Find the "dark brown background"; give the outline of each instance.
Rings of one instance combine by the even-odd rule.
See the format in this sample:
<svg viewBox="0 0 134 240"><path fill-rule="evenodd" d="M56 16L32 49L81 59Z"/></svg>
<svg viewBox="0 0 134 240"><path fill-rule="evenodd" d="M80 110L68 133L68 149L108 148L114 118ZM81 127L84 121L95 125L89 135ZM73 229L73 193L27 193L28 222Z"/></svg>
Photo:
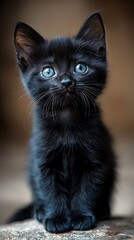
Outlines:
<svg viewBox="0 0 134 240"><path fill-rule="evenodd" d="M1 131L0 158L0 222L2 223L9 214L16 208L22 205L30 200L30 193L26 183L25 174L24 175L27 155L27 144L31 129L31 116L32 102L25 94L19 80L19 76L16 65L15 52L13 44L13 34L15 25L17 21L22 21L27 23L32 26L44 36L51 37L58 35L72 35L77 32L79 28L88 15L95 11L100 11L102 14L106 30L109 70L108 85L103 95L99 100L103 109L103 119L113 135L114 139L114 146L117 154L118 170L118 180L113 202L113 214L124 215L134 215L134 128L134 13L134 2L130 0L126 1L80 0L70 0L66 1L62 0L37 0L17 1L2 1L0 11L0 28L1 32L0 37L0 68L1 72L0 85L0 127Z"/></svg>

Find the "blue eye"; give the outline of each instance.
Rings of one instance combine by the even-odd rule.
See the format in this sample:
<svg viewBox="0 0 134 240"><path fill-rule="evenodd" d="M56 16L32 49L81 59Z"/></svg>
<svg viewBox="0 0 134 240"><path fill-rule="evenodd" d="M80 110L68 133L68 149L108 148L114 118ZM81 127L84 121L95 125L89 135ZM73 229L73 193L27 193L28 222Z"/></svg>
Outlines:
<svg viewBox="0 0 134 240"><path fill-rule="evenodd" d="M55 72L53 68L51 67L47 67L43 69L42 72L42 76L46 78L50 78L55 75Z"/></svg>
<svg viewBox="0 0 134 240"><path fill-rule="evenodd" d="M75 64L74 71L75 72L78 74L82 74L83 75L87 73L89 69L88 66L82 63L80 63L76 65Z"/></svg>

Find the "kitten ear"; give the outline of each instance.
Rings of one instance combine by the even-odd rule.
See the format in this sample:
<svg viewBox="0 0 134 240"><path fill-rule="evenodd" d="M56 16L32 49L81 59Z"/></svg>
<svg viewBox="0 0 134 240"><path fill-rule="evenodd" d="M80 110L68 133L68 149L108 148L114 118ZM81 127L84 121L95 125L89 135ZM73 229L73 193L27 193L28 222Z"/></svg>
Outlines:
<svg viewBox="0 0 134 240"><path fill-rule="evenodd" d="M91 14L87 20L85 22L76 36L77 39L80 39L86 41L91 41L96 42L100 50L100 46L102 51L102 47L105 47L105 31L102 19L100 13L96 12L92 14Z"/></svg>
<svg viewBox="0 0 134 240"><path fill-rule="evenodd" d="M16 53L20 67L26 67L29 63L30 65L31 59L31 55L34 50L39 44L44 42L45 40L33 29L28 25L24 23L20 22L18 22L15 29L14 40L16 51Z"/></svg>

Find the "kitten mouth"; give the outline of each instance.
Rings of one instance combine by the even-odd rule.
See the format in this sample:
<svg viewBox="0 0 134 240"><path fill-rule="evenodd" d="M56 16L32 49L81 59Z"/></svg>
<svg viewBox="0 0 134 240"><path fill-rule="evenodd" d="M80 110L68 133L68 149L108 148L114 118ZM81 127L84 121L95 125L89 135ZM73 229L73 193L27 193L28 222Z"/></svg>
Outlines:
<svg viewBox="0 0 134 240"><path fill-rule="evenodd" d="M67 91L64 92L65 95L68 96L73 92L67 90Z"/></svg>
<svg viewBox="0 0 134 240"><path fill-rule="evenodd" d="M74 99L74 90L72 91L69 89L67 89L62 92L63 100L63 105L64 107L67 106L71 107L72 106L72 102L74 102L73 97Z"/></svg>
<svg viewBox="0 0 134 240"><path fill-rule="evenodd" d="M74 93L74 89L68 88L64 90L63 93L64 94L68 96L69 96L69 95Z"/></svg>

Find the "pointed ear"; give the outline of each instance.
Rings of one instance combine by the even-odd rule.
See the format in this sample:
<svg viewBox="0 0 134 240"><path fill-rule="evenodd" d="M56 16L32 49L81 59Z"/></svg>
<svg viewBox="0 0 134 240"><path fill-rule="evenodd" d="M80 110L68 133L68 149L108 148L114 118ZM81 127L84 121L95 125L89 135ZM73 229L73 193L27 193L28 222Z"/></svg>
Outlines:
<svg viewBox="0 0 134 240"><path fill-rule="evenodd" d="M36 31L26 24L21 22L18 22L15 29L14 40L16 51L16 53L20 67L26 66L31 63L31 55L34 50L37 46L45 41Z"/></svg>
<svg viewBox="0 0 134 240"><path fill-rule="evenodd" d="M101 16L98 12L96 12L89 16L89 17L85 22L76 36L77 39L80 39L85 41L96 42L98 46L98 51L101 47L101 51L104 46L105 49L105 31L103 23Z"/></svg>

